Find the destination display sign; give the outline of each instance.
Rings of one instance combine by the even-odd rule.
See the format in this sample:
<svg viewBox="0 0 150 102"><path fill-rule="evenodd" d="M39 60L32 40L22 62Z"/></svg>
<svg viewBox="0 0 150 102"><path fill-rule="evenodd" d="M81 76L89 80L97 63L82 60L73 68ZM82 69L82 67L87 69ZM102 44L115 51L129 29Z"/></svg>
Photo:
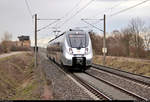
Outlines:
<svg viewBox="0 0 150 102"><path fill-rule="evenodd" d="M85 37L85 35L83 34L70 34L69 37Z"/></svg>

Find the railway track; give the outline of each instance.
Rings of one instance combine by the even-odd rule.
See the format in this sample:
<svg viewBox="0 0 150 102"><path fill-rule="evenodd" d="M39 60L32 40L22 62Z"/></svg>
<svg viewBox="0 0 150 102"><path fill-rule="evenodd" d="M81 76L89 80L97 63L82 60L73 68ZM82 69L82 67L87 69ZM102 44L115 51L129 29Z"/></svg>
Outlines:
<svg viewBox="0 0 150 102"><path fill-rule="evenodd" d="M73 73L71 73L69 72L69 75L73 78L83 86L96 96L100 99L103 100L110 100L117 99L109 96L109 95L102 91L98 88L88 82L82 78L77 75ZM105 80L90 74L86 72L83 73L94 78L97 80L98 80L110 86L111 87L115 88L115 89L120 91L121 92L123 93L121 94L126 94L129 98L130 96L134 98L132 99L138 100L142 100L146 101L149 100L145 98L129 91L116 85ZM55 64L60 68L62 68L60 69L66 72L64 73L68 73L68 72L68 71L64 69L65 68L61 66L61 65L54 61Z"/></svg>
<svg viewBox="0 0 150 102"><path fill-rule="evenodd" d="M102 92L91 85L89 84L85 81L80 78L74 74L69 72L65 69L63 68L65 67L63 67L58 63L55 61L51 59L50 60L59 67L57 68L60 68L60 70L68 74L73 78L79 83L92 93L96 96L101 100L111 100L113 99L109 97Z"/></svg>
<svg viewBox="0 0 150 102"><path fill-rule="evenodd" d="M118 76L122 77L135 82L138 83L149 86L150 88L150 77L140 75L136 74L135 74L128 72L113 68L106 66L94 64L92 64L92 68L96 68L95 69L104 71L109 73L114 74Z"/></svg>
<svg viewBox="0 0 150 102"><path fill-rule="evenodd" d="M107 84L111 86L112 87L117 88L115 89L120 90L125 93L138 99L138 100L142 100L146 101L149 100L139 95L125 89L110 82L101 78L94 75L90 74L86 72L84 72L90 76L94 77L94 78Z"/></svg>
<svg viewBox="0 0 150 102"><path fill-rule="evenodd" d="M87 83L87 82L83 80L74 74L72 74L70 75L74 78L82 85L91 92L99 98L99 99L104 100L112 100L112 98L106 95L102 92L91 85Z"/></svg>

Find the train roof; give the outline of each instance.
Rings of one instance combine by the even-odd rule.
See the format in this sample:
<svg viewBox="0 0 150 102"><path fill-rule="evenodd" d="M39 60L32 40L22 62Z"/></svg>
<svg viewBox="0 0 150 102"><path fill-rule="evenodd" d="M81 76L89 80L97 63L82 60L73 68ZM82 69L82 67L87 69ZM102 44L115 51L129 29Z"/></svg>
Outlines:
<svg viewBox="0 0 150 102"><path fill-rule="evenodd" d="M83 30L70 30L65 33L67 34L86 34L88 33Z"/></svg>

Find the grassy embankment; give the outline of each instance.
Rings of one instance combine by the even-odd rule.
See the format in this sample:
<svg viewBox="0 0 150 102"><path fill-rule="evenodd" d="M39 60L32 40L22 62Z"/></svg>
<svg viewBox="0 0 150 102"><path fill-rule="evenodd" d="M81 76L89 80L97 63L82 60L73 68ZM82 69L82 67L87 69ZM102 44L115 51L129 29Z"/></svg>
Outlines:
<svg viewBox="0 0 150 102"><path fill-rule="evenodd" d="M19 54L3 58L0 59L0 100L2 99L25 100L30 100L34 99L38 100L42 99L42 95L43 91L44 88L42 88L46 82L45 81L44 75L39 70L39 68L35 69L34 66L34 61L33 54L31 53L22 53L24 54Z"/></svg>
<svg viewBox="0 0 150 102"><path fill-rule="evenodd" d="M137 59L133 58L118 57L114 57L108 56L106 58L106 66L108 66L122 70L133 73L147 76L150 76L150 60ZM98 55L95 55L93 59L93 63L97 64L101 64L102 66L103 62L103 57Z"/></svg>

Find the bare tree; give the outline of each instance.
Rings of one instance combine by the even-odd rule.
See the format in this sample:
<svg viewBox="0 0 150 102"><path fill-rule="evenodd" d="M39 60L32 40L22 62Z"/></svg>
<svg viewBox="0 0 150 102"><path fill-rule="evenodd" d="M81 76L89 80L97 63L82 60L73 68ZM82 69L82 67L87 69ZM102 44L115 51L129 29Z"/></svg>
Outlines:
<svg viewBox="0 0 150 102"><path fill-rule="evenodd" d="M5 32L2 38L0 39L3 41L11 41L12 39L12 34L8 32Z"/></svg>
<svg viewBox="0 0 150 102"><path fill-rule="evenodd" d="M118 56L126 56L126 51L125 53L126 50L124 45L122 41L123 37L123 35L120 31L116 30L115 30L112 32L112 36L108 37L107 39L108 53L109 55Z"/></svg>
<svg viewBox="0 0 150 102"><path fill-rule="evenodd" d="M122 30L122 36L121 41L124 46L126 51L124 52L126 52L126 56L129 56L130 54L130 34L131 36L130 29L128 28L126 28Z"/></svg>
<svg viewBox="0 0 150 102"><path fill-rule="evenodd" d="M142 31L143 33L144 27L144 21L143 21L139 18L138 17L136 18L131 19L129 23L129 27L131 31L132 35L131 46L133 46L135 49L135 56L138 57L139 57L140 51L141 50L145 49L144 48L144 42L140 34L141 34Z"/></svg>
<svg viewBox="0 0 150 102"><path fill-rule="evenodd" d="M146 45L148 49L150 46L150 28L148 33L147 31L147 36L146 34L143 40L143 32L145 28L144 26L144 22L139 18L133 18L135 19L131 19L128 26L125 28L121 30L114 30L111 35L112 36L107 37L107 43L106 45L108 49L108 51L107 55L114 56L125 56L136 57L144 57L142 58L146 57L147 52L145 51L145 47ZM90 36L91 34L92 45L94 50L96 54L102 54L102 50L101 52L103 41L103 37L95 35L96 34L91 33ZM146 43L143 42L147 41L146 42Z"/></svg>
<svg viewBox="0 0 150 102"><path fill-rule="evenodd" d="M145 48L146 50L150 50L150 26L148 29L147 27L143 33L143 36Z"/></svg>
<svg viewBox="0 0 150 102"><path fill-rule="evenodd" d="M12 43L11 38L12 40L12 34L8 33L10 32L5 32L1 40L2 40L1 45L4 53L5 52L6 53L10 51Z"/></svg>
<svg viewBox="0 0 150 102"><path fill-rule="evenodd" d="M91 38L93 50L95 53L96 54L102 54L103 41L103 37L100 36L95 34L94 32L91 32L89 33Z"/></svg>

